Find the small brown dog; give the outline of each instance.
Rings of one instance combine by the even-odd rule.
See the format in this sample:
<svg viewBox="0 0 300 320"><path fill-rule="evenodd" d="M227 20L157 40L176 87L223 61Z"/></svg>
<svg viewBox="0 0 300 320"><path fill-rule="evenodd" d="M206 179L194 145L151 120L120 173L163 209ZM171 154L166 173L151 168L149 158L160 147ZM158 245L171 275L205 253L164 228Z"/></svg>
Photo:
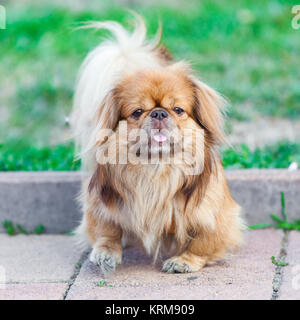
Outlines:
<svg viewBox="0 0 300 320"><path fill-rule="evenodd" d="M223 100L213 89L196 78L186 62L174 62L164 46L158 47L160 32L153 42L145 41L146 31L142 18L138 17L134 32L130 33L116 22L96 22L86 26L107 29L114 34L115 40L105 40L89 54L82 65L77 84L72 119L77 145L80 149L83 167L91 173L90 178L83 186L82 201L84 216L78 232L84 236L92 246L90 260L99 265L103 271L113 271L122 259L122 244L125 239L136 239L149 254L153 254L155 258L162 252L172 256L164 262L162 270L166 272L193 272L214 261L223 258L229 251L238 247L242 240L241 231L244 227L240 214L240 208L231 197L225 178L217 147L224 140L222 108Z"/></svg>

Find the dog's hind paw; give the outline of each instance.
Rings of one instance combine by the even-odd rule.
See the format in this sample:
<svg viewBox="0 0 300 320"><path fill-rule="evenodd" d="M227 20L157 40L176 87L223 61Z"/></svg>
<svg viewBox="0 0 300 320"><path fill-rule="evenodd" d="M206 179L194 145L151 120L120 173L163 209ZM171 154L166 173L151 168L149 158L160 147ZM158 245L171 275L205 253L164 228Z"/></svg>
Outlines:
<svg viewBox="0 0 300 320"><path fill-rule="evenodd" d="M121 264L121 257L117 254L104 250L99 249L94 247L90 255L90 261L99 266L100 267L102 272L105 273L109 273L114 272L117 266L117 265Z"/></svg>

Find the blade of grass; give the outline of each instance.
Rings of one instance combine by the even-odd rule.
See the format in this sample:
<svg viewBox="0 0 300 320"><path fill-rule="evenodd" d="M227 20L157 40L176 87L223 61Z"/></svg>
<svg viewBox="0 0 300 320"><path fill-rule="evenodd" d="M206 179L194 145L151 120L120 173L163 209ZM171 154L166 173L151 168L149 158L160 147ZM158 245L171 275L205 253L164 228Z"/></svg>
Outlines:
<svg viewBox="0 0 300 320"><path fill-rule="evenodd" d="M271 258L271 260L274 265L284 267L288 265L288 263L286 262L277 261L273 255Z"/></svg>
<svg viewBox="0 0 300 320"><path fill-rule="evenodd" d="M280 218L277 216L273 214L270 214L270 217L274 220L280 223L281 223L285 222Z"/></svg>
<svg viewBox="0 0 300 320"><path fill-rule="evenodd" d="M25 230L21 225L17 224L17 229L19 232L19 233L23 234L28 235L28 231Z"/></svg>
<svg viewBox="0 0 300 320"><path fill-rule="evenodd" d="M268 228L273 226L273 224L269 223L261 223L263 224L258 224L249 226L248 229L253 230L257 229Z"/></svg>
<svg viewBox="0 0 300 320"><path fill-rule="evenodd" d="M284 192L281 192L281 212L284 219L284 221L288 221L288 220L285 208L285 199Z"/></svg>
<svg viewBox="0 0 300 320"><path fill-rule="evenodd" d="M45 227L42 225L37 226L34 230L33 233L37 234L41 234L45 231Z"/></svg>
<svg viewBox="0 0 300 320"><path fill-rule="evenodd" d="M11 236L16 234L16 231L14 226L12 222L7 220L5 220L4 222L3 220L3 225L6 230L7 234L11 235Z"/></svg>

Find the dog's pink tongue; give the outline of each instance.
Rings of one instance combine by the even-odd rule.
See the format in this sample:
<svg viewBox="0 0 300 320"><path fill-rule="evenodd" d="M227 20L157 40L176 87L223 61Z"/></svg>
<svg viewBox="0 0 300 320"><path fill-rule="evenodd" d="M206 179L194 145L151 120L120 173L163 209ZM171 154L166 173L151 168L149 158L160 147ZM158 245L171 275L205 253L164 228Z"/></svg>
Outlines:
<svg viewBox="0 0 300 320"><path fill-rule="evenodd" d="M156 134L153 136L153 137L155 141L159 142L163 142L167 140L167 137L164 135L160 133Z"/></svg>

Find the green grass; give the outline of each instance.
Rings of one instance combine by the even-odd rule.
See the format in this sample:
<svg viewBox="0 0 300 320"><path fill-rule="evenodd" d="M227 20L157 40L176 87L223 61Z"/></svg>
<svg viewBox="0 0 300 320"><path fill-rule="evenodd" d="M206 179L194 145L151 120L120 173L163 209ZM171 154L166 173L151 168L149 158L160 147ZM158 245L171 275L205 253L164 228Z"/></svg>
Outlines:
<svg viewBox="0 0 300 320"><path fill-rule="evenodd" d="M287 262L277 261L273 255L271 258L271 262L277 266L284 267L288 265L288 264Z"/></svg>
<svg viewBox="0 0 300 320"><path fill-rule="evenodd" d="M42 225L38 225L33 231L29 231L25 230L20 224L13 225L15 224L11 221L5 220L2 223L3 226L6 231L7 234L11 236L18 234L23 234L27 235L31 234L35 234L39 235L45 232L45 227Z"/></svg>
<svg viewBox="0 0 300 320"><path fill-rule="evenodd" d="M29 145L21 145L11 142L4 145L0 145L0 171L41 171L46 170L63 171L78 170L80 167L80 161L74 161L74 148L73 143L61 144L50 147L37 147ZM300 164L300 144L284 142L282 142L260 149L256 149L252 151L245 145L231 149L224 150L222 153L223 164L225 168L237 169L238 168L286 168L294 161Z"/></svg>
<svg viewBox="0 0 300 320"><path fill-rule="evenodd" d="M4 145L0 145L0 171L40 171L47 170L62 171L77 170L80 166L80 161L74 161L74 148L72 144L62 144L51 147L37 147L30 145L21 145L11 142Z"/></svg>
<svg viewBox="0 0 300 320"><path fill-rule="evenodd" d="M291 162L296 162L300 165L300 144L295 143L291 143L282 141L273 145L266 146L263 148L258 148L252 151L244 144L238 147L232 149L228 149L224 150L222 154L223 158L223 164L225 168L237 169L248 168L287 168Z"/></svg>
<svg viewBox="0 0 300 320"><path fill-rule="evenodd" d="M289 230L296 230L300 231L300 220L295 220L291 222L288 219L288 218L285 207L285 197L283 192L281 192L281 212L282 218L279 217L273 214L270 215L272 219L273 219L275 223L275 227L278 229Z"/></svg>
<svg viewBox="0 0 300 320"><path fill-rule="evenodd" d="M136 10L144 16L149 27L149 33L154 35L159 17L163 25L163 41L176 57L189 60L202 78L230 99L231 103L229 118L244 119L252 119L265 115L300 119L300 100L299 81L300 77L299 58L300 46L299 31L291 28L291 8L296 2L292 0L264 0L260 1L242 0L234 1L226 0L180 1L170 4L155 2L132 5L137 2L128 1L130 8ZM80 63L89 50L96 46L103 32L96 32L84 30L73 31L80 21L113 19L126 24L131 15L123 7L112 2L102 2L98 10L85 6L77 11L70 8L55 6L48 0L34 6L28 2L23 6L15 2L4 2L7 14L7 29L0 31L0 70L1 95L0 143L13 139L19 139L31 144L33 140L36 146L46 146L58 142L65 131L64 119L70 113L75 77Z"/></svg>
<svg viewBox="0 0 300 320"><path fill-rule="evenodd" d="M102 280L98 282L97 285L99 287L112 287L112 285L107 283L105 280Z"/></svg>
<svg viewBox="0 0 300 320"><path fill-rule="evenodd" d="M271 227L284 230L295 230L300 231L300 220L294 219L293 221L289 221L288 218L285 207L285 197L283 192L281 192L281 214L282 218L273 214L270 214L270 217L273 219L274 223L266 223L254 225L247 227L251 230L258 229L267 228Z"/></svg>

